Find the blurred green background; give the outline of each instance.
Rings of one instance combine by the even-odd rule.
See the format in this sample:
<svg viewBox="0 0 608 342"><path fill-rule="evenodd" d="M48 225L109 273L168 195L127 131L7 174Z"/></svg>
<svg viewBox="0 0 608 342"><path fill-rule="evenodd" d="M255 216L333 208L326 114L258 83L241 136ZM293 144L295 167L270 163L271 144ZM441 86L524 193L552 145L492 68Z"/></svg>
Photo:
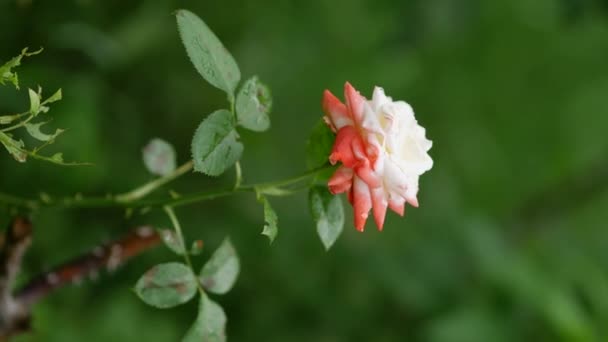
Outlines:
<svg viewBox="0 0 608 342"><path fill-rule="evenodd" d="M53 125L70 129L53 148L72 160L93 162L96 166L65 168L35 161L19 165L5 152L0 153L0 191L24 195L122 192L151 179L141 161L141 147L155 136L175 144L181 163L189 158L189 143L195 127L209 113L226 105L223 93L207 84L193 69L180 42L172 11L186 7L202 17L233 53L245 78L257 74L273 89L272 130L263 134L242 132L245 149L242 165L247 182L281 179L305 170L305 143L311 128L321 115L320 102L324 88L339 94L346 79L368 96L375 85L383 86L389 95L411 103L434 146L430 152L436 166L421 178L420 209L409 209L404 220L391 213L381 234L369 223L365 234L356 233L349 216L344 234L328 254L323 250L308 212L305 195L270 200L279 214L280 233L272 247L260 233L263 224L262 209L251 193L177 209L188 237L204 239L207 249L198 266L227 234L231 236L241 256L242 272L233 292L215 299L227 310L229 341L608 341L608 0L521 0L499 1L465 0L343 0L109 1L75 0L70 1L0 0L0 61L6 61L26 46L46 48L43 54L26 59L20 73L22 88L42 85L48 95L61 86L65 99L52 107ZM196 315L196 303L165 311L146 307L130 290L138 277L154 263L176 259L162 246L95 282L62 289L35 306L33 333L19 337L17 341L178 341ZM20 281L145 222L168 227L170 223L160 211L125 219L123 210L104 210L45 210L34 217L35 237ZM176 191L200 191L232 182L232 173L215 180L198 174L186 177L172 186ZM3 86L0 90L0 112L18 112L28 106L27 94ZM1 209L2 226L8 221L7 210Z"/></svg>

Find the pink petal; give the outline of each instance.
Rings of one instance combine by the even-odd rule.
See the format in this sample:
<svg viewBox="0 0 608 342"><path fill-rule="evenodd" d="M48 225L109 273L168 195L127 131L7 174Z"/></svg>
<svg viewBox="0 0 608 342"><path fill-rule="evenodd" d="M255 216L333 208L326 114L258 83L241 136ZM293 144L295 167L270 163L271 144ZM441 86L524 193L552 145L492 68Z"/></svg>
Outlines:
<svg viewBox="0 0 608 342"><path fill-rule="evenodd" d="M325 119L333 130L336 131L345 126L354 124L349 116L348 111L346 106L328 90L325 90L322 103L323 110L329 120Z"/></svg>
<svg viewBox="0 0 608 342"><path fill-rule="evenodd" d="M333 165L340 161L347 167L352 168L358 164L358 161L354 154L352 147L354 141L361 140L353 126L346 126L338 130L335 142L333 147L332 152L329 157L330 163Z"/></svg>
<svg viewBox="0 0 608 342"><path fill-rule="evenodd" d="M365 99L349 82L345 82L345 93L346 105L350 112L352 118L359 126L363 120L364 109L365 103Z"/></svg>
<svg viewBox="0 0 608 342"><path fill-rule="evenodd" d="M407 203L408 203L414 207L417 208L419 207L419 205L418 201L416 197L407 197Z"/></svg>
<svg viewBox="0 0 608 342"><path fill-rule="evenodd" d="M386 200L386 196L385 192L383 188L376 188L371 191L372 195L373 213L375 221L379 231L382 231L385 218L387 210L388 201Z"/></svg>
<svg viewBox="0 0 608 342"><path fill-rule="evenodd" d="M355 167L355 171L358 177L362 179L370 188L378 188L381 184L378 174L374 173L370 166L369 161L364 160L359 163L359 166Z"/></svg>
<svg viewBox="0 0 608 342"><path fill-rule="evenodd" d="M405 200L401 197L391 197L388 204L391 209L392 210L396 213L401 216L404 216L405 208Z"/></svg>
<svg viewBox="0 0 608 342"><path fill-rule="evenodd" d="M353 180L353 170L349 168L342 166L335 172L328 182L328 186L331 193L335 195L341 193L345 192L351 189Z"/></svg>
<svg viewBox="0 0 608 342"><path fill-rule="evenodd" d="M365 224L369 215L369 212L372 206L371 200L371 196L369 188L365 182L358 177L354 177L353 190L353 198L354 216L355 226L358 231L363 232Z"/></svg>

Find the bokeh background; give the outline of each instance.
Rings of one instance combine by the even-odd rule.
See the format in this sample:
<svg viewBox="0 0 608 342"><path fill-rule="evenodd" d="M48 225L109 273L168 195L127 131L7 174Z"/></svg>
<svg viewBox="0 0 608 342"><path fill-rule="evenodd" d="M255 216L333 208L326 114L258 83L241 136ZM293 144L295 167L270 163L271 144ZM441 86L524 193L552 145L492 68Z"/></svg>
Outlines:
<svg viewBox="0 0 608 342"><path fill-rule="evenodd" d="M234 55L245 78L256 74L273 89L272 130L262 134L241 132L246 147L242 163L247 182L281 179L305 170L305 141L320 116L321 92L327 88L339 94L346 79L368 96L376 84L384 87L389 95L412 104L433 145L434 168L421 178L420 209L409 209L404 220L390 213L384 232L378 233L371 224L363 235L353 229L349 207L346 231L329 253L324 252L308 212L305 194L270 200L279 214L280 233L272 247L260 233L263 224L262 209L250 193L178 209L188 237L204 239L208 250L196 262L199 266L226 235L231 235L242 260L242 272L233 292L216 299L227 311L229 341L608 341L608 5L608 0L520 0L498 1L466 0L336 0L118 1L68 0L63 1L1 0L0 5L0 61L5 61L25 47L45 47L44 54L26 59L20 73L22 87L43 86L47 93L63 87L64 99L52 107L53 125L70 129L53 148L69 159L96 163L93 167L63 168L35 161L18 165L6 152L0 153L0 190L23 195L123 192L150 179L141 160L141 146L156 136L174 143L181 162L188 160L190 139L196 126L209 113L226 105L223 93L207 84L191 66L179 39L172 10L187 7L205 20ZM35 307L33 333L19 337L16 341L178 341L196 317L196 303L160 311L141 303L130 290L138 277L154 263L176 259L162 246L97 281L59 290ZM20 282L99 243L123 235L129 228L145 222L168 227L169 222L159 211L126 219L123 210L46 210L34 216L35 236ZM231 183L232 173L214 180L197 173L171 185L177 191L203 190ZM28 106L27 94L3 86L0 90L0 112L17 112ZM1 209L2 226L8 221L7 210Z"/></svg>

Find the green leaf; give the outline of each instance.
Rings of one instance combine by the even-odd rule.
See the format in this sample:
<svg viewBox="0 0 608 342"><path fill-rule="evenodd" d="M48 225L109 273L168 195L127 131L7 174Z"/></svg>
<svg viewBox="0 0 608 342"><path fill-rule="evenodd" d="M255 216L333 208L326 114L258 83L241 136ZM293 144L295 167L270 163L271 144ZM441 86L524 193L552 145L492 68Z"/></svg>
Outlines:
<svg viewBox="0 0 608 342"><path fill-rule="evenodd" d="M6 133L0 132L0 142L14 158L16 160L19 162L25 162L27 158L27 153L25 150L24 142L20 140L15 140L10 136Z"/></svg>
<svg viewBox="0 0 608 342"><path fill-rule="evenodd" d="M221 306L210 299L206 294L202 294L199 303L199 312L196 320L184 337L182 342L222 342L226 341L226 334L225 332L227 319L224 311Z"/></svg>
<svg viewBox="0 0 608 342"><path fill-rule="evenodd" d="M12 70L14 68L20 65L23 57L31 56L38 54L43 50L42 48L37 51L32 52L28 54L28 48L24 48L21 52L21 54L13 58L1 66L0 67L0 84L5 84L5 82L10 82L14 85L16 89L19 89L18 74Z"/></svg>
<svg viewBox="0 0 608 342"><path fill-rule="evenodd" d="M177 23L180 36L190 59L198 72L212 85L226 92L232 101L234 98L234 92L241 76L238 66L232 56L206 24L195 14L187 10L178 10L176 13Z"/></svg>
<svg viewBox="0 0 608 342"><path fill-rule="evenodd" d="M56 129L55 133L51 134L46 134L40 131L40 127L49 122L29 123L29 122L25 124L26 131L34 138L41 141L46 142L51 142L58 136L65 131L61 129Z"/></svg>
<svg viewBox="0 0 608 342"><path fill-rule="evenodd" d="M208 291L217 294L225 294L232 288L236 280L240 270L240 265L238 257L230 239L226 238L203 267L200 273L200 280L203 287Z"/></svg>
<svg viewBox="0 0 608 342"><path fill-rule="evenodd" d="M176 154L172 145L162 139L154 138L144 147L142 152L144 163L149 172L155 175L162 176L168 175L176 169Z"/></svg>
<svg viewBox="0 0 608 342"><path fill-rule="evenodd" d="M0 125L6 125L11 123L29 114L29 112L24 113L16 114L12 115L8 115L0 116Z"/></svg>
<svg viewBox="0 0 608 342"><path fill-rule="evenodd" d="M40 94L35 92L31 89L28 89L29 96L30 100L30 110L29 110L31 115L36 116L41 110L40 98Z"/></svg>
<svg viewBox="0 0 608 342"><path fill-rule="evenodd" d="M278 222L278 218L276 213L265 196L262 195L262 193L258 192L258 201L263 204L264 212L264 218L265 222L263 230L261 234L266 235L269 239L271 244L274 241L278 233L278 228L277 224Z"/></svg>
<svg viewBox="0 0 608 342"><path fill-rule="evenodd" d="M268 87L259 81L258 77L255 76L246 81L239 91L236 102L236 106L237 120L239 125L250 130L259 132L267 130L270 126L270 120L268 115L272 107L272 100L270 91Z"/></svg>
<svg viewBox="0 0 608 342"><path fill-rule="evenodd" d="M344 214L342 202L340 197L332 195L325 186L321 186L310 188L309 197L309 203L312 215L317 227L317 232L326 250L329 250L340 235L343 229L344 223Z"/></svg>
<svg viewBox="0 0 608 342"><path fill-rule="evenodd" d="M164 243L170 250L179 255L184 255L186 252L185 243L175 231L171 229L162 229L159 233L161 238Z"/></svg>
<svg viewBox="0 0 608 342"><path fill-rule="evenodd" d="M59 164L64 164L63 153L56 153L51 156L49 161ZM75 163L75 165L84 165L86 164L81 164Z"/></svg>
<svg viewBox="0 0 608 342"><path fill-rule="evenodd" d="M307 143L306 150L306 161L308 169L314 169L322 166L328 163L328 159L332 149L333 144L335 140L335 135L322 119L314 127Z"/></svg>
<svg viewBox="0 0 608 342"><path fill-rule="evenodd" d="M59 89L50 97L45 100L42 104L49 104L58 101L62 99L62 91L63 90Z"/></svg>
<svg viewBox="0 0 608 342"><path fill-rule="evenodd" d="M170 308L184 303L188 301L196 294L197 288L197 280L191 269L182 263L171 262L157 265L146 272L136 283L135 290L138 296L147 304L158 308Z"/></svg>
<svg viewBox="0 0 608 342"><path fill-rule="evenodd" d="M192 142L192 155L194 163L194 170L212 176L217 176L221 174L228 168L235 164L239 160L243 150L243 145L238 140L238 134L234 127L232 113L226 110L218 110L211 114L200 124L195 133Z"/></svg>

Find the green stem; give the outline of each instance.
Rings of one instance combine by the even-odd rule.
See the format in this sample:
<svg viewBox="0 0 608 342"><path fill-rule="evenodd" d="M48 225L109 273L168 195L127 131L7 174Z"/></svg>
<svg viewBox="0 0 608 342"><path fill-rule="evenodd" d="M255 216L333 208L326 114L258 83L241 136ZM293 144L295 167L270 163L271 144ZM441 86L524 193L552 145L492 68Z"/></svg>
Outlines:
<svg viewBox="0 0 608 342"><path fill-rule="evenodd" d="M197 272L195 271L189 254L186 248L185 240L181 225L174 212L173 207L167 205L162 208L168 216L173 226L177 236L178 241L181 241L183 245L182 246L184 251L183 256L185 262L191 270L197 279L197 285L199 292L204 295L204 290L201 284L196 275Z"/></svg>
<svg viewBox="0 0 608 342"><path fill-rule="evenodd" d="M129 203L140 199L159 188L186 173L192 170L193 166L193 162L189 161L176 169L171 173L167 175L160 178L156 179L137 188L129 192L122 194L116 195L115 198L117 202Z"/></svg>
<svg viewBox="0 0 608 342"><path fill-rule="evenodd" d="M25 208L32 210L37 208L39 206L38 205L37 201L29 199L19 197L8 194L0 193L0 203L3 203L9 205Z"/></svg>
<svg viewBox="0 0 608 342"><path fill-rule="evenodd" d="M242 171L241 166L239 161L237 161L235 165L235 173L236 171L235 180L235 184L234 188L236 189L240 187L242 182Z"/></svg>
<svg viewBox="0 0 608 342"><path fill-rule="evenodd" d="M165 198L148 200L139 198L131 200L127 202L118 199L119 196L108 195L104 197L84 197L80 196L59 198L59 199L50 198L44 201L26 199L0 193L0 203L3 203L33 209L40 207L69 209L74 208L99 208L122 207L133 208L170 206L174 208L178 207L246 192L254 192L273 187L280 187L297 184L333 167L331 166L325 166L320 168L312 170L298 176L278 181L244 185L235 188L219 189L188 194L175 198ZM164 181L161 185L166 183L169 181Z"/></svg>

